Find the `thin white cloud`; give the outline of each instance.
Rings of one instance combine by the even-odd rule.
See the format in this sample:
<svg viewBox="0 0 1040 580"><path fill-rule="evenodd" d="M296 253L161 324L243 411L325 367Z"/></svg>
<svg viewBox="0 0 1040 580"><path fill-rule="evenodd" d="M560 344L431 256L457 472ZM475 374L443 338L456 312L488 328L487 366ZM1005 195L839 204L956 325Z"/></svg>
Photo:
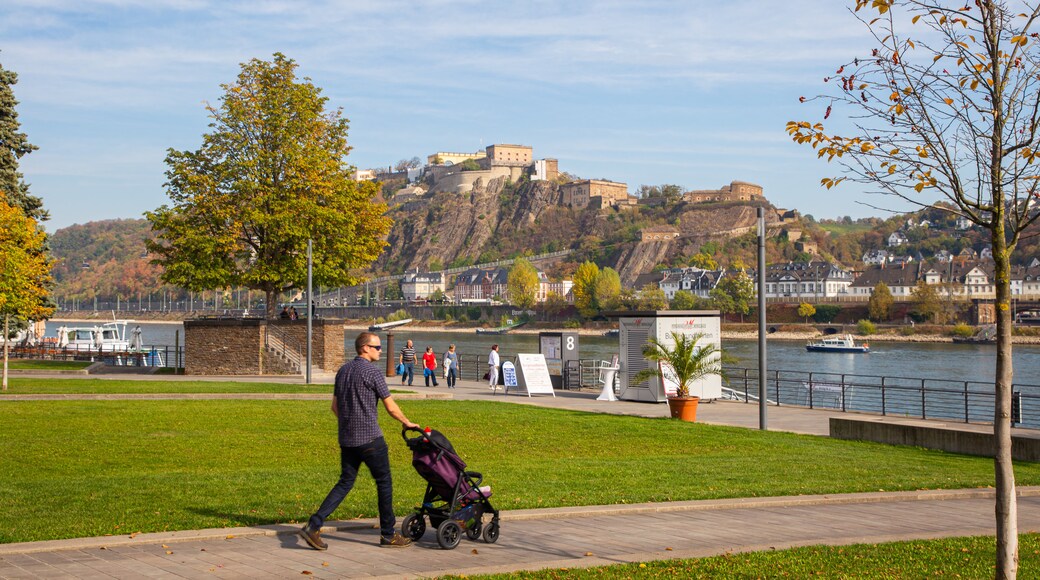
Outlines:
<svg viewBox="0 0 1040 580"><path fill-rule="evenodd" d="M532 143L538 151L600 168L622 167L632 181L655 183L654 175L689 176L704 170L705 158L719 168L744 168L792 155L781 127L801 92L814 93L830 67L856 54L864 31L834 0L794 0L779 6L759 1L538 2L512 3L477 0L326 0L302 2L286 0L7 0L0 8L0 64L21 74L16 93L31 139L50 145L50 152L24 167L42 177L93 172L115 175L132 166L147 174L162 175L161 151L167 146L194 147L207 122L201 101L218 101L221 83L233 82L240 62L282 52L298 61L300 74L310 77L351 120L352 162L365 166L497 139ZM100 156L98 150L126 153Z"/></svg>

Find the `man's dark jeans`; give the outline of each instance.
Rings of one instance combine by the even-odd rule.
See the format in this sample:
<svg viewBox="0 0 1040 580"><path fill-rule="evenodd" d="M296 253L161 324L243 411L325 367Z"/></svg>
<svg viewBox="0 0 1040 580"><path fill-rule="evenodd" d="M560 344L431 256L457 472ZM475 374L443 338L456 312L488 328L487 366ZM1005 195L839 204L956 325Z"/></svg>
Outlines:
<svg viewBox="0 0 1040 580"><path fill-rule="evenodd" d="M411 386L413 381L414 373L414 363L403 362L405 368L402 377L402 385L404 385L407 378L407 385Z"/></svg>
<svg viewBox="0 0 1040 580"><path fill-rule="evenodd" d="M367 444L356 447L341 447L341 474L338 481L329 493L315 514L311 516L308 525L313 530L319 530L328 518L342 502L353 487L360 465L365 464L376 482L381 535L387 539L394 535L396 522L392 501L392 482L387 443L382 436Z"/></svg>

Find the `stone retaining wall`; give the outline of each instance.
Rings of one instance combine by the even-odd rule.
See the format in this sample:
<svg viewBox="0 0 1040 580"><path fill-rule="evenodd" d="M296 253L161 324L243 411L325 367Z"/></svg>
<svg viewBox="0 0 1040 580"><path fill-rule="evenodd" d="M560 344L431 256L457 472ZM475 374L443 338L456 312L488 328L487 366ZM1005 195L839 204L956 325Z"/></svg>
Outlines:
<svg viewBox="0 0 1040 580"><path fill-rule="evenodd" d="M870 441L896 445L906 445L970 455L993 457L994 451L992 427L988 426L948 423L920 420L904 420L887 417L830 417L830 437L838 439ZM1012 458L1018 461L1040 461L1040 433L1029 430L1015 429L1012 435Z"/></svg>
<svg viewBox="0 0 1040 580"><path fill-rule="evenodd" d="M278 329L280 335L295 343L305 361L306 351L306 320L218 319L185 320L185 375L252 375L277 374L285 370L267 363L263 354L266 333L269 327ZM344 361L344 340L343 321L338 319L315 319L312 326L312 368L316 371L335 372Z"/></svg>

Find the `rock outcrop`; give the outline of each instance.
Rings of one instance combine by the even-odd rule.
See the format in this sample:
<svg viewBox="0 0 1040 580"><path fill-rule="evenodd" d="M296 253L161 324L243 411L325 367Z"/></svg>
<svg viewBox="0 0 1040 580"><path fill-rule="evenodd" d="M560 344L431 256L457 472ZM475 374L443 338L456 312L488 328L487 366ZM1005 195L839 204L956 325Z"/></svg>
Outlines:
<svg viewBox="0 0 1040 580"><path fill-rule="evenodd" d="M635 209L574 209L561 206L562 196L557 184L544 181L522 181L515 185L506 178L495 178L486 183L478 179L469 193L437 192L409 201L390 210L395 223L388 239L389 245L377 264L386 271L426 270L431 263L447 266L464 257L472 263L525 253L534 254L569 248L580 248L596 252L603 266L612 266L620 272L624 283L631 284L638 275L651 271L656 264L670 261L676 254L689 255L709 239L739 235L755 229L756 212L754 203L690 204L680 203L667 212L655 210L656 220ZM639 242L639 228L656 223L670 223L680 230L680 238L669 241Z"/></svg>

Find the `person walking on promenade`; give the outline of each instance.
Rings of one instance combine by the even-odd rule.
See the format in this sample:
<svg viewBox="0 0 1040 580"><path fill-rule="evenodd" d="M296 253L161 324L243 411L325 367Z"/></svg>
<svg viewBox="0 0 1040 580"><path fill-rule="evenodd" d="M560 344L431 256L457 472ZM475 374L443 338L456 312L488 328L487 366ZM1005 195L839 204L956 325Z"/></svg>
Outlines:
<svg viewBox="0 0 1040 580"><path fill-rule="evenodd" d="M430 382L432 377L433 385L434 387L439 386L437 380L437 363L435 355L431 346L427 346L423 355L423 369L425 384L426 387L430 387Z"/></svg>
<svg viewBox="0 0 1040 580"><path fill-rule="evenodd" d="M396 519L393 511L391 471L387 444L378 423L378 400L382 401L389 415L398 421L406 428L418 428L417 424L410 421L392 398L382 372L373 364L379 360L382 348L380 338L371 332L361 332L355 341L356 358L340 367L336 377L331 409L338 419L338 438L341 454L341 473L339 479L320 506L298 534L315 550L325 550L329 547L320 537L320 531L325 522L350 492L362 463L367 466L376 483L381 537L380 547L409 547L412 541L395 532Z"/></svg>
<svg viewBox="0 0 1040 580"><path fill-rule="evenodd" d="M454 389L458 378L458 357L455 344L450 344L448 351L444 354L443 358L446 369L446 379L448 388Z"/></svg>
<svg viewBox="0 0 1040 580"><path fill-rule="evenodd" d="M498 379L498 371L500 363L499 350L499 344L493 344L490 351L488 360L489 372L488 370L489 388L493 390L496 390Z"/></svg>
<svg viewBox="0 0 1040 580"><path fill-rule="evenodd" d="M402 385L412 385L414 374L414 368L416 360L416 355L412 340L407 340L405 347L400 350L399 363L404 365L404 371L402 374Z"/></svg>

